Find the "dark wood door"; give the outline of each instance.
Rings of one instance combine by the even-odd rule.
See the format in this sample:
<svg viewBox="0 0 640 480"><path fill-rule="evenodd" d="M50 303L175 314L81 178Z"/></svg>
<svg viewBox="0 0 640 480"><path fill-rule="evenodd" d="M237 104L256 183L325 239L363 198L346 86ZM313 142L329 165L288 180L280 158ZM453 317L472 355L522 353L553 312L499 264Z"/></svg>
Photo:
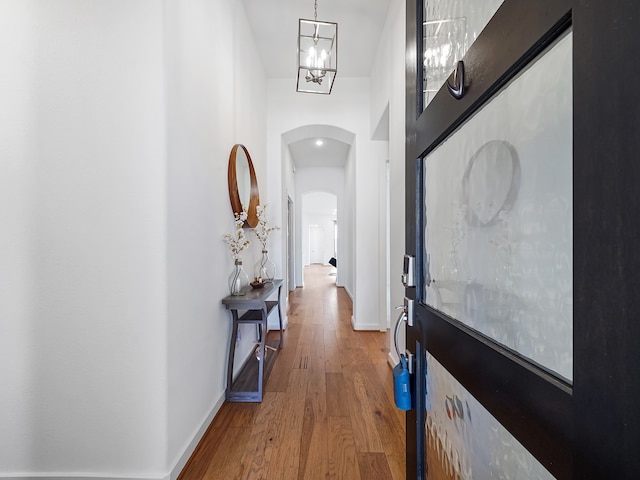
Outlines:
<svg viewBox="0 0 640 480"><path fill-rule="evenodd" d="M416 288L407 288L406 295L415 302L413 325L407 328L407 349L415 355L416 368L412 380L415 408L407 413L407 478L460 478L502 475L511 478L640 478L640 356L635 345L640 337L639 253L640 205L636 192L640 179L640 94L635 86L640 64L635 59L640 40L640 4L632 0L597 1L579 0L503 0L485 8L486 21L477 19L478 3L452 0L430 3L426 0L407 0L406 253L416 256ZM463 92L458 88L464 72Z"/></svg>

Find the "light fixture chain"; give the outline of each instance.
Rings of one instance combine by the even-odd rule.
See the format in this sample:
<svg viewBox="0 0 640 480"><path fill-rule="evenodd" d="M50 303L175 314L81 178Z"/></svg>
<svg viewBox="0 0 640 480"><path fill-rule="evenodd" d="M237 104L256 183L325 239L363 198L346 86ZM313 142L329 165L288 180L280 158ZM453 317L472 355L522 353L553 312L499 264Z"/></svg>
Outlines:
<svg viewBox="0 0 640 480"><path fill-rule="evenodd" d="M314 20L317 21L317 0L314 0Z"/></svg>

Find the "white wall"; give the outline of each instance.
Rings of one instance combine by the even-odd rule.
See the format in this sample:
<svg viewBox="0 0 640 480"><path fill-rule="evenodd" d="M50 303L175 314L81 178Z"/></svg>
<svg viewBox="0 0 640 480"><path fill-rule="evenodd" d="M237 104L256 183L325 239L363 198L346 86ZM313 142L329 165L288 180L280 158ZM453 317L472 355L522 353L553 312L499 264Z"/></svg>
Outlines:
<svg viewBox="0 0 640 480"><path fill-rule="evenodd" d="M261 75L241 2L197 0L59 1L3 0L0 4L0 100L4 114L0 116L0 220L4 234L0 236L0 365L0 477L12 476L174 479L223 399L230 316L220 305L233 263L220 237L234 227L227 192L226 170L229 152L234 142L246 143L255 161L261 192L266 195L265 91L246 83ZM249 353L251 336L247 330L240 345L239 358ZM255 247L246 257L252 267Z"/></svg>
<svg viewBox="0 0 640 480"><path fill-rule="evenodd" d="M34 307L32 300L35 289L34 259L35 247L35 222L32 216L35 203L35 168L37 160L37 137L35 113L37 102L35 88L37 59L35 50L37 26L35 19L30 13L31 3L18 1L0 3L0 67L3 73L0 77L0 103L4 112L0 116L0 229L0 331L0 415L0 458L1 472L29 465L30 432L35 421L35 409L31 404L31 394L36 388L34 353L27 348L32 342Z"/></svg>
<svg viewBox="0 0 640 480"><path fill-rule="evenodd" d="M268 135L269 183L279 188L283 181L281 135L303 125L331 125L355 134L355 141L351 149L353 156L353 176L346 175L346 189L353 190L353 215L354 249L353 255L354 267L353 291L354 299L354 329L378 329L378 309L376 304L371 302L367 292L377 291L379 274L377 258L379 254L377 201L380 152L381 148L380 142L371 141L369 113L369 80L365 78L338 78L330 96L297 93L291 79L280 79L268 80ZM276 192L268 201L277 207L282 218L286 209L286 197ZM283 259L286 254L283 241L280 237L279 252ZM356 292L360 287L363 293L360 298Z"/></svg>
<svg viewBox="0 0 640 480"><path fill-rule="evenodd" d="M404 293L400 280L402 265L402 258L405 252L405 122L405 68L404 64L405 52L405 3L400 0L391 0L386 23L382 33L371 78L371 128L374 132L380 123L388 123L388 151L390 183L390 267L389 275L391 290L390 301L392 328L396 318L394 307L402 304ZM394 352L393 339L390 340L391 362L396 363L398 359ZM385 109L388 109L388 120L384 119Z"/></svg>
<svg viewBox="0 0 640 480"><path fill-rule="evenodd" d="M302 219L301 223L302 229L302 265L309 265L312 263L311 254L311 227L319 229L321 233L318 254L322 264L327 265L330 258L337 254L334 238L334 226L337 219L337 196L329 193L315 191L302 194Z"/></svg>
<svg viewBox="0 0 640 480"><path fill-rule="evenodd" d="M328 265L328 261L334 254L333 230L335 222L335 215L328 214L324 215L318 214L303 214L302 226L303 234L303 246L306 245L303 249L303 261L304 265L310 265L313 263L317 264ZM311 246L313 229L319 230L319 249L316 253L316 258L312 258Z"/></svg>
<svg viewBox="0 0 640 480"><path fill-rule="evenodd" d="M273 223L284 226L282 133L304 124L332 124L356 134L345 172L345 203L350 204L342 231L355 238L344 255L353 265L343 283L354 286L356 328L378 328L376 307L369 294L378 288L378 259L379 217L377 210L379 163L387 154L380 142L371 142L369 80L339 78L330 97L297 94L291 79L268 81L266 109L259 70L240 2L195 0L59 1L4 0L0 4L0 105L1 202L0 337L0 426L0 475L123 478L174 478L222 399L230 316L220 306L231 262L220 236L233 227L226 191L226 165L230 148L236 142L246 143L256 164L262 201L272 205ZM379 68L393 70L389 102L389 156L392 162L392 230L403 230L403 169L397 159L404 156L404 33L404 6L393 0L399 12L391 26L394 59L382 59ZM273 258L281 268L283 255L282 229L273 244ZM250 334L244 336L240 357L247 352Z"/></svg>
<svg viewBox="0 0 640 480"><path fill-rule="evenodd" d="M2 285L12 285L8 303L2 302L0 425L0 475L20 473L52 475L82 472L87 475L160 476L166 472L166 315L164 187L165 183L162 3L151 0L120 2L86 2L79 0L35 2L6 0L0 4L0 46L4 87L0 91L0 102L3 106L2 150L3 203L16 211L2 217L2 232L17 235L2 253Z"/></svg>
<svg viewBox="0 0 640 480"><path fill-rule="evenodd" d="M226 382L226 365L231 322L229 313L221 307L220 299L228 294L227 278L233 267L233 261L222 241L222 235L234 229L227 185L227 168L230 149L236 143L244 144L252 156L262 199L268 190L265 178L265 89L260 85L261 66L241 2L196 0L166 1L167 37L167 116L169 120L168 157L168 257L169 447L169 459L171 466L181 458L183 463L193 447L222 401ZM242 326L235 367L238 371L251 347L254 333L250 326ZM253 243L249 252L243 252L243 263L248 275L252 276L258 243L251 231L246 234Z"/></svg>
<svg viewBox="0 0 640 480"><path fill-rule="evenodd" d="M338 252L342 259L342 265L348 267L345 269L341 268L340 274L342 284L352 300L354 299L355 286L356 278L355 273L356 265L355 222L355 208L356 200L354 187L356 171L355 149L352 147L349 152L344 169L345 178L344 181L344 206L345 216L344 220L339 226L340 231L344 233L345 241L344 247L345 253Z"/></svg>

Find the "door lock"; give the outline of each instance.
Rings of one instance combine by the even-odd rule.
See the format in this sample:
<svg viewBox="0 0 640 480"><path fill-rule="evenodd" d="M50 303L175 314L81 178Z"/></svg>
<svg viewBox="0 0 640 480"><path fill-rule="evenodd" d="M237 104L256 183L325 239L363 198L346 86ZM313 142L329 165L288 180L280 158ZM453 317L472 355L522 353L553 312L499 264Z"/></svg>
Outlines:
<svg viewBox="0 0 640 480"><path fill-rule="evenodd" d="M404 297L404 302L403 306L404 312L406 316L408 326L411 327L414 325L414 305L415 301L414 300L407 297Z"/></svg>
<svg viewBox="0 0 640 480"><path fill-rule="evenodd" d="M401 277L402 283L405 288L415 287L415 257L410 255L404 255L403 264L403 272Z"/></svg>

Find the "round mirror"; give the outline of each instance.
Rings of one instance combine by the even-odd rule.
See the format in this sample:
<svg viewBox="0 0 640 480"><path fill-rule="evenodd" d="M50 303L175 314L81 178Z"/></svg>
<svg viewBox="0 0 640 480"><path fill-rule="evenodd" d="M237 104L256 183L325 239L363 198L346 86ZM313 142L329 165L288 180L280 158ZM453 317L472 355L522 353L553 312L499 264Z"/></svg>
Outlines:
<svg viewBox="0 0 640 480"><path fill-rule="evenodd" d="M244 226L252 228L256 226L258 221L256 208L259 203L259 194L257 180L253 164L248 151L242 144L237 144L233 146L230 154L228 166L228 184L231 206L234 214L238 214L245 210L247 211L247 219Z"/></svg>

